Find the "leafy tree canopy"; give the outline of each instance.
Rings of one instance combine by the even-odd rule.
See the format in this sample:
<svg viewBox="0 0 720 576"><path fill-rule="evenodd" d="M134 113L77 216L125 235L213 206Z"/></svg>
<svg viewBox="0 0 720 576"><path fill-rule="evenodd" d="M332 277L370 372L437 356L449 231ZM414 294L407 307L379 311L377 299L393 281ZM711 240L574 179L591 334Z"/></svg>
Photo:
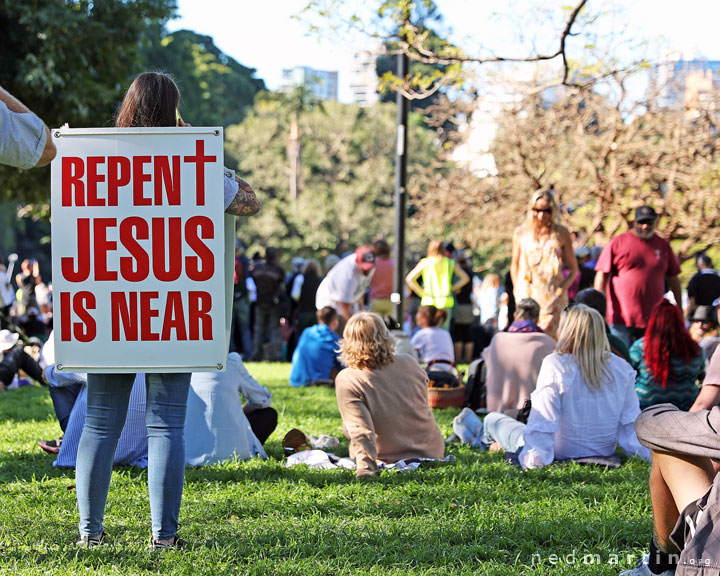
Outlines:
<svg viewBox="0 0 720 576"><path fill-rule="evenodd" d="M244 66L225 54L214 45L212 38L187 30L178 31L162 36L161 26L156 26L152 43L145 49L143 55L146 67L172 74L178 84L182 96L181 109L184 119L196 126L226 126L240 122L243 118L248 107L252 105L255 94L265 88L263 80L254 78L255 70Z"/></svg>
<svg viewBox="0 0 720 576"><path fill-rule="evenodd" d="M113 113L132 75L141 68L141 49L149 40L148 33L151 23L163 23L175 13L175 0L105 0L98 2L87 0L41 0L34 2L0 2L0 84L29 107L52 128L66 123L75 127L111 125ZM17 199L46 204L49 197L49 170L22 171L7 167L0 167L0 198Z"/></svg>
<svg viewBox="0 0 720 576"><path fill-rule="evenodd" d="M254 186L263 202L260 214L239 223L239 235L252 250L270 245L279 246L287 256L301 255L308 256L352 248L382 236L391 237L393 227L395 105L381 104L365 109L332 101L303 113L298 118L302 135L304 192L294 201L290 200L286 140L291 115L283 111L281 100L260 99L242 123L226 130L225 160ZM432 133L424 129L417 118L413 118L409 167L412 174L435 155Z"/></svg>

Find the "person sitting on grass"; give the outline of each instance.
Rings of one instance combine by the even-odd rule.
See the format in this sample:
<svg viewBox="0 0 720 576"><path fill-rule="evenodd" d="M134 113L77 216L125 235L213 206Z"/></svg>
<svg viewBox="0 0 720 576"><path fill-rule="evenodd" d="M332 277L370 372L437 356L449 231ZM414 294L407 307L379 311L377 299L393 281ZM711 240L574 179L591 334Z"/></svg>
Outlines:
<svg viewBox="0 0 720 576"><path fill-rule="evenodd" d="M611 352L605 332L605 323L599 313L585 305L576 305L562 313L556 350L544 359L538 377L537 386L531 397L532 404L527 426L502 413L488 413L483 425L482 444L518 453L521 468L542 468L556 460L591 457L608 457L615 453L618 444L626 454L649 458L649 451L639 444L632 425L640 412L638 400L634 390L635 372L629 364Z"/></svg>
<svg viewBox="0 0 720 576"><path fill-rule="evenodd" d="M47 384L40 366L31 356L24 351L23 347L18 345L19 335L8 330L4 329L0 331L0 391L5 390L13 381L18 372L22 370L39 383L43 385Z"/></svg>
<svg viewBox="0 0 720 576"><path fill-rule="evenodd" d="M703 351L706 361L706 368L708 367L715 350L720 342L720 333L718 329L718 312L713 306L701 305L696 308L691 319L691 324L689 330L691 336L698 344Z"/></svg>
<svg viewBox="0 0 720 576"><path fill-rule="evenodd" d="M233 352L228 355L226 372L200 372L192 374L185 423L185 459L188 466L200 466L230 459L247 460L255 456L266 458L263 445L277 425L277 411L270 406L272 399L270 392L256 381L246 368L239 354ZM248 400L244 407L238 392Z"/></svg>
<svg viewBox="0 0 720 576"><path fill-rule="evenodd" d="M339 373L336 379L336 394L345 436L349 439L349 454L356 462L358 478L378 473L378 461L392 463L411 458L442 458L444 454L444 441L428 403L428 377L416 360L405 354L395 354L393 339L381 317L375 313L361 312L352 316L344 329L340 359L347 367Z"/></svg>
<svg viewBox="0 0 720 576"><path fill-rule="evenodd" d="M649 554L639 560L633 569L621 572L620 576L670 576L677 574L716 574L719 563L717 525L720 515L720 477L717 473L720 447L720 355L714 354L699 395L689 412L685 412L670 404L652 406L641 413L634 426L640 443L652 450L649 489L653 512L653 535L650 541Z"/></svg>
<svg viewBox="0 0 720 576"><path fill-rule="evenodd" d="M653 310L644 336L633 344L630 349L631 364L638 370L635 387L640 400L641 409L661 403L672 403L681 410L689 410L700 391L697 384L698 377L705 367L704 355L698 344L693 340L685 326L683 317L679 308L664 298Z"/></svg>
<svg viewBox="0 0 720 576"><path fill-rule="evenodd" d="M446 322L447 310L439 309L432 305L424 305L419 307L416 316L416 323L420 329L414 333L410 342L418 353L419 362L426 365L431 362L441 360L455 362L455 356L453 342L449 332L440 326ZM433 369L449 371L453 368L450 364L439 362L433 365Z"/></svg>
<svg viewBox="0 0 720 576"><path fill-rule="evenodd" d="M290 378L291 386L298 387L320 383L332 385L338 372L342 367L338 357L338 345L340 338L335 331L339 324L339 317L335 308L327 306L317 311L316 315L318 323L303 330L292 358L292 368Z"/></svg>
<svg viewBox="0 0 720 576"><path fill-rule="evenodd" d="M39 442L38 446L48 453L58 453L52 466L64 468L76 468L77 464L80 439L86 422L88 401L87 392L87 375L78 373L59 373L52 364L45 369L52 391L59 392L68 392L61 403L56 402L57 396L53 396L54 405L64 436L56 440ZM146 401L146 387L145 374L139 373L135 378L130 395L127 418L121 432L112 461L113 466L132 466L148 468L148 449L147 430L145 422ZM78 386L80 390L73 399L71 391ZM67 424L62 428L63 419Z"/></svg>
<svg viewBox="0 0 720 576"><path fill-rule="evenodd" d="M587 288L579 292L576 296L575 304L583 304L592 308L599 312L603 318L606 318L607 302L605 294L593 288ZM613 334L606 322L606 334L611 350L629 363L630 361L630 353L629 348L623 340Z"/></svg>
<svg viewBox="0 0 720 576"><path fill-rule="evenodd" d="M556 341L543 332L537 325L540 314L540 308L537 302L530 298L526 298L517 303L514 321L507 332L499 332L494 335L489 345L482 353L486 368L487 409L491 412L502 412L514 417L528 399L535 388L537 378L543 359L554 351Z"/></svg>

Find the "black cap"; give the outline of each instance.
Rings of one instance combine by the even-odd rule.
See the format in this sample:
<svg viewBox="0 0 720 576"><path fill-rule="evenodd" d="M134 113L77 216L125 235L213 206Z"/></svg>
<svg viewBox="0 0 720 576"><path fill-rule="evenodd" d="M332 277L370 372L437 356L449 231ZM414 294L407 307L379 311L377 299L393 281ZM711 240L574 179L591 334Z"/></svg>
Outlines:
<svg viewBox="0 0 720 576"><path fill-rule="evenodd" d="M655 221L658 216L656 212L652 206L644 205L637 208L635 212L635 222L651 221Z"/></svg>

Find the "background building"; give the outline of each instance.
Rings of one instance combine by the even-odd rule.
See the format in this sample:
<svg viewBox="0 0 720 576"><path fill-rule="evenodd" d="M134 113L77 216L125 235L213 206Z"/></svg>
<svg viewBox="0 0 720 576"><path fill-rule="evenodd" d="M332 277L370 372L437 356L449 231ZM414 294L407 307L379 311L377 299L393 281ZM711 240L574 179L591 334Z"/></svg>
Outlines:
<svg viewBox="0 0 720 576"><path fill-rule="evenodd" d="M671 107L682 106L691 115L701 108L705 109L713 107L713 93L720 88L720 61L700 59L689 60L681 59L670 61L659 65L657 71L657 80L662 89L662 101L665 106Z"/></svg>
<svg viewBox="0 0 720 576"><path fill-rule="evenodd" d="M280 91L288 91L299 85L305 85L313 94L317 98L321 100L338 100L338 71L324 71L302 66L289 69L283 69Z"/></svg>
<svg viewBox="0 0 720 576"><path fill-rule="evenodd" d="M376 71L377 56L374 52L368 51L355 52L351 78L350 87L352 95L352 103L362 107L367 107L371 106L379 101L378 86L378 79Z"/></svg>

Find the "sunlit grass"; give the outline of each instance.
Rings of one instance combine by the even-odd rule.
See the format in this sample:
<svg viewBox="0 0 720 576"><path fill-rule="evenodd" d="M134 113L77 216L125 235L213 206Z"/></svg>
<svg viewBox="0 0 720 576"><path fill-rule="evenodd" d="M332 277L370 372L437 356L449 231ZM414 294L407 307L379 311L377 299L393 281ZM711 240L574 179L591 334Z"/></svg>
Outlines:
<svg viewBox="0 0 720 576"><path fill-rule="evenodd" d="M341 438L341 424L333 391L326 388L290 389L288 364L249 364L250 371L274 393L274 404L280 416L278 429L267 442L267 461L235 462L187 470L180 531L189 546L184 551L152 555L148 550L150 523L145 471L128 468L115 470L105 520L112 544L92 551L75 548L77 518L73 471L53 469L52 458L35 446L38 440L59 435L47 389L25 388L0 394L0 506L0 573L5 574L229 574L290 575L383 574L614 575L646 548L650 533L650 506L647 491L648 466L633 459L617 470L555 465L541 471L520 472L503 464L502 457L455 445L448 450L458 458L454 465L432 466L407 474L384 473L381 477L358 482L351 471L285 468L281 443L283 435L294 426L314 435L328 433ZM444 436L450 435L455 408L435 412ZM347 443L343 438L338 454L347 455Z"/></svg>

